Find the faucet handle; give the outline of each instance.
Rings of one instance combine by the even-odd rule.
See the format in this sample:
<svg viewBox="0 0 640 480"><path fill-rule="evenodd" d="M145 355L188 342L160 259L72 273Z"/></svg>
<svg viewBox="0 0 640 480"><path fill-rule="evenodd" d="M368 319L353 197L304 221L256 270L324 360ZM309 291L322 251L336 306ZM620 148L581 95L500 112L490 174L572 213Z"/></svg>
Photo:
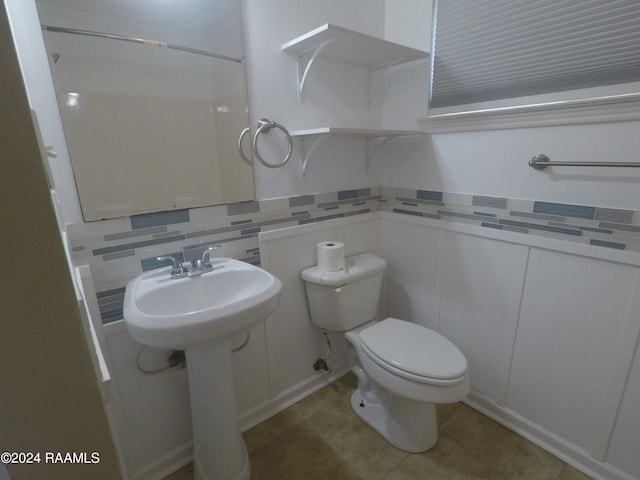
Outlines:
<svg viewBox="0 0 640 480"><path fill-rule="evenodd" d="M211 265L210 260L210 252L221 248L221 245L217 244L209 247L204 251L201 257L201 261L202 265L206 267Z"/></svg>
<svg viewBox="0 0 640 480"><path fill-rule="evenodd" d="M156 261L163 261L170 260L172 263L172 269L171 274L174 275L178 275L183 273L183 268L181 264L175 257L171 256L158 256L157 258L156 256Z"/></svg>

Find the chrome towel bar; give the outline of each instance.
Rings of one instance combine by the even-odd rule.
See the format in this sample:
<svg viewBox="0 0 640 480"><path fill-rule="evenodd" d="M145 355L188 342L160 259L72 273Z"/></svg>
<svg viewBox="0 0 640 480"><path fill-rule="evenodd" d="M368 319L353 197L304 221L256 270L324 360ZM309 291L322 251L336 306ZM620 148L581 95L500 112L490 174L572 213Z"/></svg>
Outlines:
<svg viewBox="0 0 640 480"><path fill-rule="evenodd" d="M631 167L640 168L640 162L583 162L579 161L575 162L551 162L548 156L544 154L538 154L531 159L528 163L528 165L538 170L541 170L550 166L570 166L593 167Z"/></svg>

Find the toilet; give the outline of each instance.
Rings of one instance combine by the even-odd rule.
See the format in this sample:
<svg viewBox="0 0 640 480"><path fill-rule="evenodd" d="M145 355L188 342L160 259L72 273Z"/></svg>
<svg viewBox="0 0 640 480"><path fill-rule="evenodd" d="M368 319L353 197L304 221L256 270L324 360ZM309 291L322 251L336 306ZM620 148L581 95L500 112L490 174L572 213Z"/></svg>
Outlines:
<svg viewBox="0 0 640 480"><path fill-rule="evenodd" d="M374 255L366 253L346 258L344 269L328 272L315 266L304 270L301 275L305 283L312 323L323 330L343 332L350 345L350 366L358 380L358 387L351 396L351 405L357 415L391 444L401 450L412 453L420 453L433 447L437 441L436 404L457 402L465 398L470 389L467 361L461 351L441 334L420 325L392 317L380 321L376 320L386 261Z"/></svg>

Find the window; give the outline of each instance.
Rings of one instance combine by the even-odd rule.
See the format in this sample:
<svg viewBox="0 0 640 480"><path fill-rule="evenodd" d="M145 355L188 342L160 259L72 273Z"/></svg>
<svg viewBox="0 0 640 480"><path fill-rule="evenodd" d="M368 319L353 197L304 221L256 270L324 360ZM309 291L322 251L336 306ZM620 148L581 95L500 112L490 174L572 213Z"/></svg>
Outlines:
<svg viewBox="0 0 640 480"><path fill-rule="evenodd" d="M548 108L640 100L640 0L435 0L429 98L429 117L445 117L453 115Z"/></svg>

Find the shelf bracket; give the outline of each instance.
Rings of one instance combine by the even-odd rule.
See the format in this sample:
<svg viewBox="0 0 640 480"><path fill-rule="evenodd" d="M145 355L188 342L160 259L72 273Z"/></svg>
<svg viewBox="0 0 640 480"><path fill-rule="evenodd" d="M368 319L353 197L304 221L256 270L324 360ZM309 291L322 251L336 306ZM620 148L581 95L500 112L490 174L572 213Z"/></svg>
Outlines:
<svg viewBox="0 0 640 480"><path fill-rule="evenodd" d="M322 50L328 45L338 39L335 37L331 37L320 43L315 49L305 64L305 55L302 54L298 55L297 66L298 94L299 103L303 103L303 91L309 70Z"/></svg>
<svg viewBox="0 0 640 480"><path fill-rule="evenodd" d="M331 136L331 134L325 134L323 135L318 135L316 139L311 140L308 150L306 149L305 144L305 137L300 137L301 159L301 172L304 177L308 164L309 159L313 152L321 142Z"/></svg>

